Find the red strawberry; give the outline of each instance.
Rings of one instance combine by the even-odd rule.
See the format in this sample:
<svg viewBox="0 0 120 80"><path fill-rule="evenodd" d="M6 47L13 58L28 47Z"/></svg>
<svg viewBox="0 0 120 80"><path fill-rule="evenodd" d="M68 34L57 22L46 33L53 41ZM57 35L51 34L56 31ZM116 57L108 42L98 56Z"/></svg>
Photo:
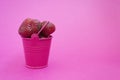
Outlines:
<svg viewBox="0 0 120 80"><path fill-rule="evenodd" d="M18 31L21 36L25 38L30 38L33 33L38 33L39 29L40 31L41 25L40 21L39 21L35 19L28 18L24 20L19 29L19 31Z"/></svg>
<svg viewBox="0 0 120 80"><path fill-rule="evenodd" d="M49 22L42 31L41 34L42 36L47 37L55 31L55 25L53 23ZM46 22L48 21L43 21L42 23L42 27Z"/></svg>

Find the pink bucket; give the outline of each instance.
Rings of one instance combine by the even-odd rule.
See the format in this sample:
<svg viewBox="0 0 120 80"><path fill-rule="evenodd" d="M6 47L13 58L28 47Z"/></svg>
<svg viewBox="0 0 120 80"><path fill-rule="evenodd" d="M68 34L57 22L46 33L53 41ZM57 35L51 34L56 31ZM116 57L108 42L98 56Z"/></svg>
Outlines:
<svg viewBox="0 0 120 80"><path fill-rule="evenodd" d="M42 68L47 67L48 63L49 54L51 42L52 36L50 36L47 38L39 38L38 34L39 36L39 34L49 22L47 22L40 30L37 34L33 34L32 33L31 38L22 38L24 50L25 55L25 59L27 67L32 68Z"/></svg>
<svg viewBox="0 0 120 80"><path fill-rule="evenodd" d="M47 67L48 63L49 54L51 42L52 37L46 38L42 38L44 39L39 38L35 37L37 38L22 38L23 42L24 51L25 55L25 59L27 67L32 68L42 68Z"/></svg>

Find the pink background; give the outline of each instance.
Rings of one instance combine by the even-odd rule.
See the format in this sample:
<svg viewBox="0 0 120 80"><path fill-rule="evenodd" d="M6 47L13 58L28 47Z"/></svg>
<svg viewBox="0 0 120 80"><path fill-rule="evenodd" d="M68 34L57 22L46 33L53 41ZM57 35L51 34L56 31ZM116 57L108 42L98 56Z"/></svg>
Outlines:
<svg viewBox="0 0 120 80"><path fill-rule="evenodd" d="M58 0L4 0L0 0L0 36L1 34L0 43L0 80L120 80L120 0ZM53 35L54 39L53 37L51 48L49 60L49 65L47 68L41 69L29 69L25 67L25 65L23 49L21 37L18 34L18 29L22 21L27 17L36 18L42 21L44 20L48 20L52 22L56 25L56 31Z"/></svg>

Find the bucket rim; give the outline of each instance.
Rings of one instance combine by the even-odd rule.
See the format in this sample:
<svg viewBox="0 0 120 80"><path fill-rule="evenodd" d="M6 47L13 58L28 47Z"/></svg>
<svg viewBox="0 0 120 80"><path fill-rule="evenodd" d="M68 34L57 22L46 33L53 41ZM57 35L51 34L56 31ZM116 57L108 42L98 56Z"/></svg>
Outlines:
<svg viewBox="0 0 120 80"><path fill-rule="evenodd" d="M37 38L40 40L48 40L53 38L54 37L50 36L46 38ZM30 40L34 38L24 38L22 37L23 40Z"/></svg>

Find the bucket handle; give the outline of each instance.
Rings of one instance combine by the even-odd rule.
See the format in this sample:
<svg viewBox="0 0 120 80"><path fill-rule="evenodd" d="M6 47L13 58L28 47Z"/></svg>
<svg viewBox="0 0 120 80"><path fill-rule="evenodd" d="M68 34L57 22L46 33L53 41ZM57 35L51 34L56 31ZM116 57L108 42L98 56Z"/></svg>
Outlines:
<svg viewBox="0 0 120 80"><path fill-rule="evenodd" d="M47 21L42 27L39 31L38 33L33 33L31 36L31 38L39 38L39 35L42 30L48 25L49 21Z"/></svg>

